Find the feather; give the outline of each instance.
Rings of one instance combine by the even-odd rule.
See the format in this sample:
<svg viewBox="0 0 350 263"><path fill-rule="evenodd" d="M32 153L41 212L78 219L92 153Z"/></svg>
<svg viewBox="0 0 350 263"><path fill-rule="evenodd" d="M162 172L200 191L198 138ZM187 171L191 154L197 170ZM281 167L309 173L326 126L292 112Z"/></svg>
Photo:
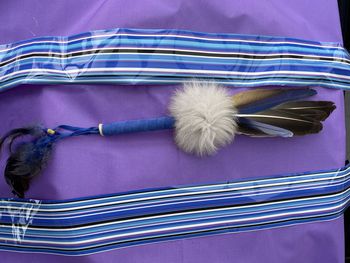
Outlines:
<svg viewBox="0 0 350 263"><path fill-rule="evenodd" d="M327 101L292 101L294 102L289 102L278 105L278 106L274 108L277 109L300 115L302 116L311 118L316 119L320 121L324 121L333 111L336 107L333 102Z"/></svg>
<svg viewBox="0 0 350 263"><path fill-rule="evenodd" d="M16 129L12 130L0 139L0 150L6 141L9 146L9 151L10 155L7 160L4 174L7 184L11 186L13 194L21 198L24 198L24 193L29 189L30 183L46 166L54 145L58 141L67 138L75 136L94 134L98 134L98 127L83 128L65 125L62 125L55 128L56 130L46 129L40 126L34 126ZM25 137L30 135L30 139L17 143L16 147L12 147L12 144L21 137Z"/></svg>
<svg viewBox="0 0 350 263"><path fill-rule="evenodd" d="M42 131L42 127L38 126L29 126L27 127L19 128L11 130L0 139L0 151L5 141L9 141L8 146L10 147L9 148L10 153L12 149L12 145L16 138L21 136L30 135L35 136L41 134L43 130Z"/></svg>
<svg viewBox="0 0 350 263"><path fill-rule="evenodd" d="M279 89L251 90L239 93L233 96L233 103L238 111L238 133L245 134L251 136L276 136L289 137L292 135L302 135L321 132L323 126L321 122L327 118L335 108L334 102L325 101L296 101L317 94L315 90L307 88L308 89Z"/></svg>
<svg viewBox="0 0 350 263"><path fill-rule="evenodd" d="M254 137L269 137L267 136L274 137L291 137L294 135L291 131L275 126L260 122L255 121L252 119L245 118L241 117L238 121L239 125L238 128L237 133L242 134L248 135Z"/></svg>
<svg viewBox="0 0 350 263"><path fill-rule="evenodd" d="M7 141L9 145L10 156L7 161L4 174L6 181L11 187L14 194L20 198L24 198L24 192L28 190L31 180L40 173L45 166L51 152L54 139L55 138L50 136L39 126L33 126L33 127L14 129L4 136L0 141L0 148ZM20 142L16 147L12 147L14 140L27 135L31 135L32 140L25 142Z"/></svg>
<svg viewBox="0 0 350 263"><path fill-rule="evenodd" d="M237 109L239 113L251 113L258 112L275 107L283 103L296 100L301 99L315 95L317 92L312 89L307 88L305 89L260 89L245 91L237 94L233 96L233 104Z"/></svg>
<svg viewBox="0 0 350 263"><path fill-rule="evenodd" d="M321 122L317 120L309 118L296 114L275 109L271 109L265 111L249 114L239 114L239 118L240 117L248 118L249 120L253 120L260 123L264 123L270 125L284 129L285 129L293 133L293 135L304 135L313 133L317 133L321 131L323 126Z"/></svg>

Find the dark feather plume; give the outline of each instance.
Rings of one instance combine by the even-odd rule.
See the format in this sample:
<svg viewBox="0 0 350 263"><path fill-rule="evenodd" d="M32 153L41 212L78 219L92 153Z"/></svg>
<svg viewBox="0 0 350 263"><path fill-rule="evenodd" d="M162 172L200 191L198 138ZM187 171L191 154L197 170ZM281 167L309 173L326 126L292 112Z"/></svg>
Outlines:
<svg viewBox="0 0 350 263"><path fill-rule="evenodd" d="M296 90L280 89L273 89L271 90L252 90L240 93L234 96L234 103L238 109L238 132L246 135L259 137L268 136L274 136L289 137L288 134L297 135L305 135L319 132L323 129L322 121L326 120L327 118L336 107L333 102L327 101L298 101L298 100L318 94L314 89L300 89Z"/></svg>
<svg viewBox="0 0 350 263"><path fill-rule="evenodd" d="M262 111L257 113L244 115L246 119L247 118L255 121L259 123L262 123L281 128L285 129L293 133L293 135L303 135L313 133L317 133L322 130L323 125L320 121L305 117L301 116L302 115L295 114L280 110L271 109L271 110Z"/></svg>
<svg viewBox="0 0 350 263"><path fill-rule="evenodd" d="M321 121L323 121L329 117L329 116L333 111L336 107L333 102L327 101L292 101L294 102L289 102L281 104L274 108L281 110L300 115Z"/></svg>
<svg viewBox="0 0 350 263"><path fill-rule="evenodd" d="M45 166L51 152L54 141L54 137L50 136L41 126L33 126L25 128L15 129L6 134L0 141L0 149L6 142L9 146L9 151L10 155L7 161L4 175L7 183L11 186L13 194L21 198L24 198L24 192L28 190L30 182L34 177L38 175ZM14 147L13 145L15 140L26 136L30 136L30 140L25 142L25 141L18 142Z"/></svg>

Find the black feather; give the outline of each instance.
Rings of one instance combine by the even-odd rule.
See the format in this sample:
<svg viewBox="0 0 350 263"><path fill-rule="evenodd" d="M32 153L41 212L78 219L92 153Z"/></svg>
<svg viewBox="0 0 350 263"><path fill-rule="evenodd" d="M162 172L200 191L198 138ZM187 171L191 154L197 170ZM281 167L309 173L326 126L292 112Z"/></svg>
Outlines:
<svg viewBox="0 0 350 263"><path fill-rule="evenodd" d="M245 123L239 123L237 129L237 134L242 134L253 137L268 137L268 135L264 132L260 130Z"/></svg>
<svg viewBox="0 0 350 263"><path fill-rule="evenodd" d="M99 134L98 127L83 128L65 125L59 125L54 130L50 129L45 129L40 126L34 126L16 129L12 130L0 139L0 150L5 143L7 143L9 147L9 151L10 155L7 161L4 174L6 181L11 187L14 194L23 199L25 193L29 188L31 180L38 175L46 166L54 145L59 140L76 136L94 134ZM15 147L11 146L21 137L29 137L29 139L22 138L20 142L16 143Z"/></svg>
<svg viewBox="0 0 350 263"><path fill-rule="evenodd" d="M322 123L318 119L313 119L289 112L281 110L273 109L260 112L251 114L245 114L241 116L259 122L264 123L281 128L291 131L295 135L304 135L308 134L317 133L321 131L323 127Z"/></svg>
<svg viewBox="0 0 350 263"><path fill-rule="evenodd" d="M323 121L328 118L330 114L334 111L336 107L334 103L329 101L292 101L294 102L289 102L278 105L278 106L274 108L277 109L289 112L321 121Z"/></svg>
<svg viewBox="0 0 350 263"><path fill-rule="evenodd" d="M258 122L250 118L239 117L238 122L238 126L237 133L242 134L248 135L254 137L292 137L293 133L290 131L283 128L267 124L267 123L262 122Z"/></svg>
<svg viewBox="0 0 350 263"><path fill-rule="evenodd" d="M311 119L313 119L319 121L323 121L327 118L327 114L325 112L318 110L304 110L296 112L296 111L288 109L277 109L280 111L293 114L297 114L297 115Z"/></svg>
<svg viewBox="0 0 350 263"><path fill-rule="evenodd" d="M38 126L33 126L33 127L14 129L4 136L0 141L0 149L6 141L9 146L10 155L7 161L4 174L6 181L12 188L12 192L20 198L24 198L24 192L28 190L31 180L40 173L40 172L45 166L50 155L55 138L45 132L45 130ZM24 142L20 142L14 147L12 146L15 140L26 135L31 135L31 140Z"/></svg>

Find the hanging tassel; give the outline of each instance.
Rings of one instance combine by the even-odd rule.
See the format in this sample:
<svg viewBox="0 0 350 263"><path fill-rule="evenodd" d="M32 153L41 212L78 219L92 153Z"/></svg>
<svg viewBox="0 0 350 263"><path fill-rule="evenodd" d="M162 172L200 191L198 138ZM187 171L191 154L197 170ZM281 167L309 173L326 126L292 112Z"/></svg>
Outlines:
<svg viewBox="0 0 350 263"><path fill-rule="evenodd" d="M37 126L15 129L6 134L0 141L0 150L5 143L8 143L10 156L7 161L4 174L7 184L11 186L13 194L21 198L24 198L24 194L29 188L31 180L38 175L46 166L49 159L55 143L64 138L88 134L98 134L98 130L95 128L84 129L70 126L63 125L56 128L57 131L49 129L45 129L41 126ZM30 140L24 142L20 142L13 148L14 141L21 137L30 137ZM60 130L67 130L68 133L57 132Z"/></svg>
<svg viewBox="0 0 350 263"><path fill-rule="evenodd" d="M12 187L12 192L20 198L24 198L24 192L28 190L31 179L39 174L46 164L51 152L53 142L49 136L48 137L40 126L34 126L26 128L16 129L11 131L2 138L0 142L0 147L6 142L8 142L10 155L7 161L4 175L7 183ZM30 136L34 138L31 142L19 143L13 151L12 145L15 139L23 136Z"/></svg>
<svg viewBox="0 0 350 263"><path fill-rule="evenodd" d="M227 88L212 82L194 81L185 83L183 89L176 91L170 103L169 110L172 116L166 116L150 119L122 121L109 124L100 124L96 127L84 128L65 125L61 125L53 129L49 129L37 126L15 129L6 134L0 141L0 149L7 143L10 155L7 161L4 175L14 194L22 199L33 178L37 176L46 166L55 144L62 139L84 135L92 135L111 136L119 134L169 129L175 129L175 142L181 150L201 156L215 154L218 149L233 142L236 133L257 137L289 137L317 133L321 131L323 127L322 123L331 113L335 108L334 102L325 101L305 101L305 99L318 93L312 89L277 89L265 90L261 89L242 92L232 96ZM21 138L20 142L16 143Z"/></svg>

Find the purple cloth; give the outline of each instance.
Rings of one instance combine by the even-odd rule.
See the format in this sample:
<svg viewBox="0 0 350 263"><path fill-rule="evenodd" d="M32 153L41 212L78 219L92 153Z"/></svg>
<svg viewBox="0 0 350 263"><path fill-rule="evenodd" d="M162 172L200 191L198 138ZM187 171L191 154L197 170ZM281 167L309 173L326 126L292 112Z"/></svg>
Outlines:
<svg viewBox="0 0 350 263"><path fill-rule="evenodd" d="M222 150L214 157L202 159L181 153L174 145L171 132L165 131L135 135L125 135L113 138L88 137L71 139L58 144L48 168L42 176L35 181L27 195L32 198L45 199L61 199L171 185L207 183L276 174L342 167L345 157L345 138L343 96L342 91L319 89L318 99L326 99L336 101L337 109L327 121L323 132L317 135L288 139L257 139L239 136L232 145ZM140 28L174 28L201 31L286 36L321 41L342 42L336 0L290 1L273 0L269 1L231 1L170 0L98 1L86 0L16 1L0 1L0 44L38 36L53 35L68 35L91 30L119 27ZM90 256L75 258L38 254L21 254L0 252L2 262L124 262L203 262L243 262L248 263L273 262L344 262L343 217L336 220L246 233L230 234L153 244L117 250ZM155 117L166 113L166 106L174 86L160 86L156 87L107 85L95 86L73 85L27 86L0 94L1 134L10 129L29 123L41 122L48 126L63 124L87 126L102 122L148 117ZM9 197L9 187L2 181L0 185L0 196Z"/></svg>

